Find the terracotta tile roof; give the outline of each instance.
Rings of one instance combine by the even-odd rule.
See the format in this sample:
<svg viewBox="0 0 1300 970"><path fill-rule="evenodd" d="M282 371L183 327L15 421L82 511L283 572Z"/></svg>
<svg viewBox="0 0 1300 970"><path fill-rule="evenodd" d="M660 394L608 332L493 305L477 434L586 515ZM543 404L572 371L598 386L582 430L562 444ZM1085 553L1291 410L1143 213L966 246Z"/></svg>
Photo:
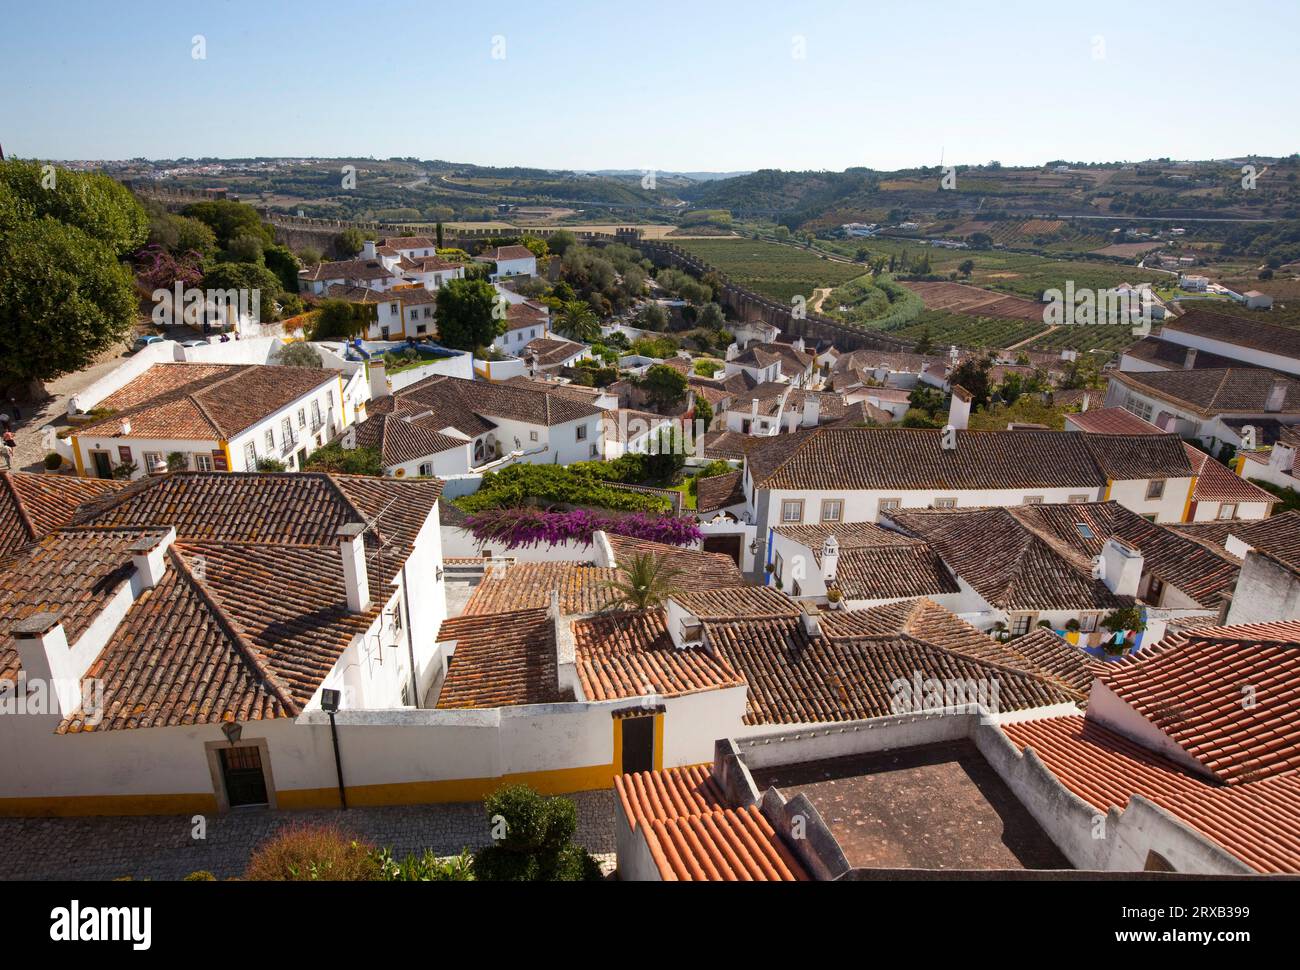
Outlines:
<svg viewBox="0 0 1300 970"><path fill-rule="evenodd" d="M465 264L447 260L433 256L409 258L413 271L424 273L435 272L452 271L463 268Z"/></svg>
<svg viewBox="0 0 1300 970"><path fill-rule="evenodd" d="M125 482L60 475L51 475L12 471L0 472L0 557L4 557L70 523L79 504L125 487Z"/></svg>
<svg viewBox="0 0 1300 970"><path fill-rule="evenodd" d="M1178 317L1167 319L1162 326L1161 335L1174 332L1182 333L1287 357L1300 358L1300 332L1294 328L1261 321L1254 316L1246 318L1240 316L1219 314L1203 309L1193 309Z"/></svg>
<svg viewBox="0 0 1300 970"><path fill-rule="evenodd" d="M1113 609L1133 601L1115 594L1093 575L1092 559L1026 526L1006 508L971 510L904 512L894 514L894 521L927 542L950 568L992 606L1005 610L1090 610Z"/></svg>
<svg viewBox="0 0 1300 970"><path fill-rule="evenodd" d="M605 585L617 579L619 570L570 562L551 561L532 563L517 563L506 567L498 566L478 584L464 608L462 615L469 616L548 607L552 591L559 593L561 611L565 614L583 614L596 612L607 607L614 596Z"/></svg>
<svg viewBox="0 0 1300 970"><path fill-rule="evenodd" d="M1123 354L1141 360L1172 370L1185 368L1188 348L1184 345L1154 337L1145 337L1124 349ZM1193 369L1200 369L1250 366L1231 358L1199 350L1193 361Z"/></svg>
<svg viewBox="0 0 1300 970"><path fill-rule="evenodd" d="M1053 432L1020 431L958 432L956 449L943 449L941 430L885 428L822 428L764 438L748 452L750 473L759 487L771 489L976 489L1104 486L1107 478L1084 443L1085 436ZM1179 462L1187 463L1180 450Z"/></svg>
<svg viewBox="0 0 1300 970"><path fill-rule="evenodd" d="M575 639L577 671L586 698L595 702L653 694L663 698L742 685L743 681L728 664L701 647L677 649L667 631L664 610L652 611L608 613L575 621L572 627Z"/></svg>
<svg viewBox="0 0 1300 970"><path fill-rule="evenodd" d="M555 393L550 388L525 386L518 383L495 383L433 375L394 394L400 408L415 413L431 409L439 419L473 437L497 427L490 419L500 418L550 426L602 414L601 409L566 394Z"/></svg>
<svg viewBox="0 0 1300 970"><path fill-rule="evenodd" d="M697 589L683 592L673 597L680 605L697 618L715 620L738 619L750 619L763 617L796 616L800 613L797 604L783 593L769 586L749 585L738 585L711 589Z"/></svg>
<svg viewBox="0 0 1300 970"><path fill-rule="evenodd" d="M1095 409L1080 413L1067 415L1066 420L1080 431L1087 433L1132 435L1137 434L1164 434L1159 428L1121 406Z"/></svg>
<svg viewBox="0 0 1300 970"><path fill-rule="evenodd" d="M312 267L299 271L298 276L301 281L312 282L320 282L339 279L347 281L366 283L377 280L400 279L399 275L388 269L378 260L355 259L343 261L323 262Z"/></svg>
<svg viewBox="0 0 1300 970"><path fill-rule="evenodd" d="M997 685L997 707L1004 712L1078 701L1079 697L1052 678L969 657L907 633L847 638L809 635L799 618L774 618L742 622L704 623L709 643L719 657L730 663L748 683L746 724L790 724L847 721L897 714L895 683L910 683L917 673L924 679L972 681L989 685Z"/></svg>
<svg viewBox="0 0 1300 970"><path fill-rule="evenodd" d="M1125 808L1134 793L1156 803L1259 872L1300 872L1300 776L1294 772L1245 784L1221 786L1190 772L1083 716L1033 720L1001 726L1007 737L1020 748L1031 748L1065 787L1103 813L1112 807Z"/></svg>
<svg viewBox="0 0 1300 970"><path fill-rule="evenodd" d="M650 433L663 425L671 423L674 419L657 413L624 408L617 408L605 411L605 436L607 441L617 441L626 443L630 439L634 439Z"/></svg>
<svg viewBox="0 0 1300 970"><path fill-rule="evenodd" d="M645 837L652 856L664 881L809 881L809 876L755 805L740 809L727 807L705 769L696 767L615 776L615 787L630 824Z"/></svg>
<svg viewBox="0 0 1300 970"><path fill-rule="evenodd" d="M1112 371L1110 378L1150 396L1179 404L1205 417L1236 413L1258 414L1266 412L1268 399L1275 384L1283 384L1286 389L1280 413L1300 414L1300 382L1265 369L1233 366L1229 368L1130 372Z"/></svg>
<svg viewBox="0 0 1300 970"><path fill-rule="evenodd" d="M115 593L132 575L130 546L150 535L162 535L161 530L134 529L88 530L58 530L0 562L0 680L12 679L21 667L10 631L17 622L38 613L53 612L62 622L69 644L74 644Z"/></svg>
<svg viewBox="0 0 1300 970"><path fill-rule="evenodd" d="M123 419L131 420L131 436L187 440L209 440L230 438L312 392L325 387L337 387L338 371L273 365L223 365L184 363L157 363L99 404L116 412L105 419L79 427L78 436L119 435Z"/></svg>
<svg viewBox="0 0 1300 970"><path fill-rule="evenodd" d="M1083 442L1092 453L1097 465L1109 480L1137 480L1191 477L1192 469L1180 438L1173 434L1154 435L1141 433L1137 434L1086 434Z"/></svg>
<svg viewBox="0 0 1300 970"><path fill-rule="evenodd" d="M388 237L378 241L377 246L395 250L436 249L436 240L426 236L407 236L403 237Z"/></svg>
<svg viewBox="0 0 1300 970"><path fill-rule="evenodd" d="M509 245L511 246L494 247L483 250L475 259L494 261L524 259L533 258L533 254L526 246L518 245Z"/></svg>
<svg viewBox="0 0 1300 970"><path fill-rule="evenodd" d="M104 707L99 724L88 723L86 711L79 711L63 721L58 730L63 733L220 723L229 720L244 722L289 716L295 707L285 702L283 687L268 671L247 639L241 638L221 611L214 609L190 569L180 567L180 553L170 550L168 568L160 583L140 596L85 676L104 682Z"/></svg>
<svg viewBox="0 0 1300 970"><path fill-rule="evenodd" d="M860 610L823 612L820 617L823 634L834 640L870 636L878 637L905 634L968 659L996 664L1044 677L1067 689L1079 704L1085 703L1095 672L1102 667L1088 656L1046 630L1037 629L1023 636L1003 642L983 633L932 601L922 598Z"/></svg>
<svg viewBox="0 0 1300 970"><path fill-rule="evenodd" d="M447 426L431 416L417 416L410 413L396 414L391 408L371 415L364 421L353 426L357 447L377 449L386 467L415 461L437 454L466 446L470 441L442 433L441 428Z"/></svg>
<svg viewBox="0 0 1300 970"><path fill-rule="evenodd" d="M771 350L761 344L751 344L747 349L727 362L738 366L762 369L776 363L781 363L784 359L782 355Z"/></svg>
<svg viewBox="0 0 1300 970"><path fill-rule="evenodd" d="M80 507L73 524L112 527L175 527L181 541L253 542L336 546L338 528L346 523L378 523L365 535L368 548L387 542L410 548L441 495L442 482L436 479L402 482L382 478L301 473L179 473L137 480L126 487Z"/></svg>
<svg viewBox="0 0 1300 970"><path fill-rule="evenodd" d="M510 303L507 308L507 332L545 324L549 321L549 314L545 309L526 302Z"/></svg>
<svg viewBox="0 0 1300 970"><path fill-rule="evenodd" d="M869 547L892 544L912 544L916 541L914 537L867 522L843 522L780 526L775 527L772 532L805 546L818 553L829 536L834 535L841 551L852 548Z"/></svg>
<svg viewBox="0 0 1300 970"><path fill-rule="evenodd" d="M866 548L854 548L841 552L833 585L849 600L860 600L926 596L960 592L960 587L933 549L925 543L892 544Z"/></svg>
<svg viewBox="0 0 1300 970"><path fill-rule="evenodd" d="M1180 632L1118 664L1110 665L1101 679L1112 692L1163 732L1208 772L1224 784L1237 784L1295 771L1300 767L1300 719L1294 715L1300 700L1300 621L1256 627L1212 627Z"/></svg>
<svg viewBox="0 0 1300 970"><path fill-rule="evenodd" d="M620 567L626 567L635 557L648 554L658 557L679 573L674 583L686 589L699 589L741 585L746 581L733 559L725 554L700 551L610 533L608 539Z"/></svg>
<svg viewBox="0 0 1300 970"><path fill-rule="evenodd" d="M696 508L698 513L708 513L744 503L743 473L740 469L730 472L701 479L697 482L697 495Z"/></svg>
<svg viewBox="0 0 1300 970"><path fill-rule="evenodd" d="M543 608L482 615L464 615L444 621L437 636L438 642L457 641L437 703L437 709L473 708L477 709L558 702L573 699L558 688L554 622Z"/></svg>
<svg viewBox="0 0 1300 970"><path fill-rule="evenodd" d="M588 349L586 345L559 338L539 337L524 345L523 350L517 355L527 359L535 357L539 366L548 366L565 363Z"/></svg>
<svg viewBox="0 0 1300 970"><path fill-rule="evenodd" d="M1177 526L1178 533L1191 538L1234 562L1240 561L1224 548L1229 536L1236 536L1253 548L1269 554L1286 563L1300 567L1300 511L1290 510L1263 519L1240 521L1219 521Z"/></svg>
<svg viewBox="0 0 1300 970"><path fill-rule="evenodd" d="M739 460L744 458L749 448L764 440L754 436L728 431L715 430L707 432L704 437L704 457L708 459Z"/></svg>
<svg viewBox="0 0 1300 970"><path fill-rule="evenodd" d="M1237 475L1230 469L1189 443L1183 443L1196 478L1192 496L1194 502L1208 501L1265 503L1270 506L1282 500Z"/></svg>

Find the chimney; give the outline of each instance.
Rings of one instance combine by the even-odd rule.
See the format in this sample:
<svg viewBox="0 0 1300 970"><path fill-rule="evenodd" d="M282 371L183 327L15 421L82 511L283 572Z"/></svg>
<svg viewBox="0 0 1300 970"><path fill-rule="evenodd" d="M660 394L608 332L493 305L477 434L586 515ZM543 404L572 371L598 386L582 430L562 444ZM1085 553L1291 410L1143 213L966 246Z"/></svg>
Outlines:
<svg viewBox="0 0 1300 970"><path fill-rule="evenodd" d="M729 361L739 356L739 349L736 343L732 342L726 349L725 354L725 360Z"/></svg>
<svg viewBox="0 0 1300 970"><path fill-rule="evenodd" d="M804 352L805 346L804 338L800 336L794 339L791 343L793 349L799 352Z"/></svg>
<svg viewBox="0 0 1300 970"><path fill-rule="evenodd" d="M1111 537L1104 544L1101 555L1103 572L1101 578L1104 583L1115 595L1136 597L1144 565L1144 558L1141 552Z"/></svg>
<svg viewBox="0 0 1300 970"><path fill-rule="evenodd" d="M968 428L972 397L969 391L958 385L953 385L952 390L948 423L953 429L964 430Z"/></svg>
<svg viewBox="0 0 1300 970"><path fill-rule="evenodd" d="M1271 468L1289 473L1294 466L1296 453L1293 447L1279 440L1273 445L1269 454L1269 464Z"/></svg>
<svg viewBox="0 0 1300 970"><path fill-rule="evenodd" d="M1233 534L1229 534L1226 538L1224 544L1224 548L1227 552L1236 557L1244 560L1248 554L1254 547L1241 538Z"/></svg>
<svg viewBox="0 0 1300 970"><path fill-rule="evenodd" d="M827 536L821 551L821 567L823 580L828 587L836 580L839 548L836 537L832 534Z"/></svg>
<svg viewBox="0 0 1300 970"><path fill-rule="evenodd" d="M1277 413L1283 410L1289 383L1284 380L1275 380L1270 389L1265 406L1265 410L1270 413Z"/></svg>
<svg viewBox="0 0 1300 970"><path fill-rule="evenodd" d="M378 400L386 397L390 394L386 374L386 365L382 358L370 359L368 366L368 372L370 395L371 399Z"/></svg>
<svg viewBox="0 0 1300 970"><path fill-rule="evenodd" d="M1197 353L1197 348L1193 347L1189 347L1186 351L1183 366L1184 369L1194 369Z"/></svg>
<svg viewBox="0 0 1300 970"><path fill-rule="evenodd" d="M55 613L45 612L31 615L20 621L10 630L26 681L42 681L57 700L60 714L65 717L74 713L81 705L81 677L85 671L75 669L76 663L61 622Z"/></svg>
<svg viewBox="0 0 1300 970"><path fill-rule="evenodd" d="M1090 393L1085 390L1082 396L1081 403L1081 413L1088 410L1090 402Z"/></svg>
<svg viewBox="0 0 1300 970"><path fill-rule="evenodd" d="M808 394L804 397L803 410L802 426L806 428L813 428L818 426L820 417L820 400L816 395Z"/></svg>
<svg viewBox="0 0 1300 970"><path fill-rule="evenodd" d="M337 530L348 610L353 613L363 613L370 604L370 596L363 535L365 526L360 523L346 523Z"/></svg>
<svg viewBox="0 0 1300 970"><path fill-rule="evenodd" d="M123 436L130 436L132 432L132 424L129 418L123 418L120 423L120 434Z"/></svg>
<svg viewBox="0 0 1300 970"><path fill-rule="evenodd" d="M822 632L821 630L819 617L815 611L815 607L810 608L808 603L802 601L799 603L800 617L805 633L810 637L820 637Z"/></svg>
<svg viewBox="0 0 1300 970"><path fill-rule="evenodd" d="M132 562L141 591L157 587L167 569L166 552L175 540L176 531L174 527L168 527L166 531L144 536L129 548L132 555Z"/></svg>
<svg viewBox="0 0 1300 970"><path fill-rule="evenodd" d="M364 240L361 258L368 260L373 260L377 258L376 245L375 240Z"/></svg>

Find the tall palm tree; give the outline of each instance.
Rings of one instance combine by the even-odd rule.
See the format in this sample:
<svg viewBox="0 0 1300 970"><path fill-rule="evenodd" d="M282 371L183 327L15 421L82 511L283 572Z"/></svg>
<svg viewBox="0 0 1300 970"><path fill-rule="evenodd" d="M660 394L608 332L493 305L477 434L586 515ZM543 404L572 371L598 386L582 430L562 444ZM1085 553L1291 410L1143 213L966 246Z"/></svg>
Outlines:
<svg viewBox="0 0 1300 970"><path fill-rule="evenodd" d="M671 597L681 592L676 580L683 575L681 570L672 567L664 560L653 554L648 553L634 557L630 564L624 568L620 579L607 582L603 586L613 594L609 605L611 609L628 609L640 611L660 607Z"/></svg>
<svg viewBox="0 0 1300 970"><path fill-rule="evenodd" d="M588 303L580 298L564 302L560 310L554 329L562 335L574 340L589 343L595 342L600 336L600 328L598 319Z"/></svg>

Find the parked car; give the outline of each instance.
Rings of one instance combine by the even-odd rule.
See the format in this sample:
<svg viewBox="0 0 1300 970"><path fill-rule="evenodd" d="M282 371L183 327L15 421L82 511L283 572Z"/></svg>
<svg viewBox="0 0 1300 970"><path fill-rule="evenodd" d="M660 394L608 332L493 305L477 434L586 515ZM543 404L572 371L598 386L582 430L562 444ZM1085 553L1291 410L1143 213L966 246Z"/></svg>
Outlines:
<svg viewBox="0 0 1300 970"><path fill-rule="evenodd" d="M159 335L143 335L136 338L132 346L131 353L135 353L152 344L163 342L166 338Z"/></svg>
<svg viewBox="0 0 1300 970"><path fill-rule="evenodd" d="M184 341L181 343L181 347L188 348L205 347L209 345L209 341L200 339L193 339L191 340Z"/></svg>

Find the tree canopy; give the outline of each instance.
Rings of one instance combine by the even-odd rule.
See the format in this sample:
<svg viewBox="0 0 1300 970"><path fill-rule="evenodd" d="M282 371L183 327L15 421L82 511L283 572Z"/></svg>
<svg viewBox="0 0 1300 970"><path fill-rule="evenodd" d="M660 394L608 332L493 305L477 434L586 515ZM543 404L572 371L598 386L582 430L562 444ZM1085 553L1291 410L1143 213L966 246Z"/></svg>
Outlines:
<svg viewBox="0 0 1300 970"><path fill-rule="evenodd" d="M467 350L489 345L505 330L505 315L495 312L498 297L493 286L482 280L458 279L449 282L439 289L437 297L436 318L440 343L449 348Z"/></svg>

